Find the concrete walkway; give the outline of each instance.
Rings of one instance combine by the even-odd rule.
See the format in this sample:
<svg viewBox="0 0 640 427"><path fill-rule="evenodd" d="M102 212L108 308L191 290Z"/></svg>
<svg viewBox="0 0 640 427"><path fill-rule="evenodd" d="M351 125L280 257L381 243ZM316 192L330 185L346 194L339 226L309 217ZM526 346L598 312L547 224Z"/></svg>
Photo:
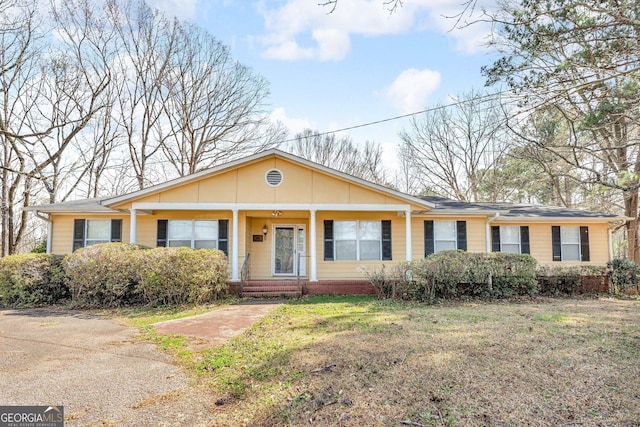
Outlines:
<svg viewBox="0 0 640 427"><path fill-rule="evenodd" d="M210 312L185 318L159 322L152 325L159 334L175 334L184 335L191 338L189 345L190 349L195 350L222 344L232 337L238 335L255 323L265 317L280 305L282 301L262 300L258 301L247 301Z"/></svg>

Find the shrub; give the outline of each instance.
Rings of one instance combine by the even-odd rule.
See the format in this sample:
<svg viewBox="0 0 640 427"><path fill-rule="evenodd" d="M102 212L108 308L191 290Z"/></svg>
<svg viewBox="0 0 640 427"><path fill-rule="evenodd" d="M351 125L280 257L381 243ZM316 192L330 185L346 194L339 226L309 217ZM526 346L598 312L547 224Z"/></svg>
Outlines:
<svg viewBox="0 0 640 427"><path fill-rule="evenodd" d="M521 295L532 295L537 292L536 271L536 261L531 256L499 253L473 253L461 251L442 251L431 255L424 259L397 264L386 274L384 269L368 274L369 281L376 289L379 295L386 298L394 298L431 302L438 298L456 298L467 296L486 298L500 298Z"/></svg>
<svg viewBox="0 0 640 427"><path fill-rule="evenodd" d="M417 299L408 296L412 293L408 287L412 270L412 263L408 262L401 262L392 266L388 271L383 264L380 270L365 270L364 272L369 282L375 289L378 296L385 299L389 298L394 299Z"/></svg>
<svg viewBox="0 0 640 427"><path fill-rule="evenodd" d="M553 266L542 266L538 269L537 276L541 294L550 296L567 295L571 295L575 293L581 285L582 281L582 273L580 267L572 266L565 266L555 265Z"/></svg>
<svg viewBox="0 0 640 427"><path fill-rule="evenodd" d="M610 271L611 278L612 290L615 293L623 293L628 292L633 289L637 291L639 290L640 278L640 265L626 258L616 258L609 262L607 265Z"/></svg>
<svg viewBox="0 0 640 427"><path fill-rule="evenodd" d="M0 259L0 306L19 306L23 307L53 304L59 303L69 298L70 292L64 280L62 261L63 257L49 254L25 254L21 255L11 255Z"/></svg>
<svg viewBox="0 0 640 427"><path fill-rule="evenodd" d="M122 243L107 243L94 245L79 249L65 258L63 265L74 304L87 307L116 307L135 303L139 301L139 296L136 288L139 278L140 253L144 252L139 246Z"/></svg>
<svg viewBox="0 0 640 427"><path fill-rule="evenodd" d="M227 259L222 251L207 249L193 249L182 247L174 248L157 248L146 251L141 260L140 279L138 290L143 302L150 305L170 305L190 303L201 303L216 299L227 291L228 269Z"/></svg>
<svg viewBox="0 0 640 427"><path fill-rule="evenodd" d="M495 253L488 254L491 259L492 273L492 284L488 297L504 297L504 298L527 295L531 296L538 293L538 283L536 279L536 273L537 261L529 255L523 254Z"/></svg>

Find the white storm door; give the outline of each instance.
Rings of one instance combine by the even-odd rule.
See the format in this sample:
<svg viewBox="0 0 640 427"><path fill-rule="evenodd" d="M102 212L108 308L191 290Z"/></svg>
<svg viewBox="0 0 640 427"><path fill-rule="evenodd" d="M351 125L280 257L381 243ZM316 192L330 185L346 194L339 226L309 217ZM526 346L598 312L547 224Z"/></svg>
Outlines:
<svg viewBox="0 0 640 427"><path fill-rule="evenodd" d="M306 276L306 250L305 227L298 225L282 226L278 225L274 227L273 250L273 274L285 276L298 276L298 259L300 262L300 276Z"/></svg>

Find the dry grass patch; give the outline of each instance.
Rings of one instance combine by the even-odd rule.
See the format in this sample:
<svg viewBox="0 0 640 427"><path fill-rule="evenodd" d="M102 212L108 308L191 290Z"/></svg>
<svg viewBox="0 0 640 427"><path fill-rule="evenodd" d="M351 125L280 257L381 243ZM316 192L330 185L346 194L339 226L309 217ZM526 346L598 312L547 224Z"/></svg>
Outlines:
<svg viewBox="0 0 640 427"><path fill-rule="evenodd" d="M520 303L464 303L441 306L406 305L367 298L341 297L321 297L283 306L263 321L226 345L205 353L199 369L213 387L215 398L224 398L224 404L215 408L220 418L237 425L358 425L493 426L529 425L634 426L640 418L640 388L638 363L640 356L640 302L631 300L601 299L541 299Z"/></svg>

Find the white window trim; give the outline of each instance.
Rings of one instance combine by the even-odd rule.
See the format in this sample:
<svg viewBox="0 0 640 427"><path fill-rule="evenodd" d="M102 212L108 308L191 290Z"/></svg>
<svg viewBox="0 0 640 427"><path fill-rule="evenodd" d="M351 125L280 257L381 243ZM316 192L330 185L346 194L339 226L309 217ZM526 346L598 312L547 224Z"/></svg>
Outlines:
<svg viewBox="0 0 640 427"><path fill-rule="evenodd" d="M522 243L521 230L520 226L499 226L500 228L500 252L507 253L509 253L504 251L503 246L504 242L502 237L503 233L502 232L503 228L509 227L516 228L517 230L517 242L507 242L506 244L513 245L517 244L518 246L518 254L522 254Z"/></svg>
<svg viewBox="0 0 640 427"><path fill-rule="evenodd" d="M83 247L91 246L92 245L111 242L111 219L86 219L85 221L84 238ZM104 222L108 223L109 236L107 240L99 239L88 239L89 229L89 222Z"/></svg>
<svg viewBox="0 0 640 427"><path fill-rule="evenodd" d="M582 245L581 239L580 226L560 226L560 242L561 262L578 262L582 261ZM577 229L578 233L577 234L577 242L570 242L566 243L564 240L563 230L567 229L572 228ZM577 252L578 256L577 259L565 259L566 252L567 251L563 250L565 245L577 245Z"/></svg>
<svg viewBox="0 0 640 427"><path fill-rule="evenodd" d="M433 229L434 253L442 251L437 249L438 245L436 244L439 242L453 242L454 250L458 249L457 226L457 220L434 220L433 223L434 224ZM453 222L455 227L454 238L452 239L436 239L436 229L439 224L450 223Z"/></svg>
<svg viewBox="0 0 640 427"><path fill-rule="evenodd" d="M220 241L219 234L219 221L216 219L198 219L188 220L174 219L167 221L167 239L166 243L167 247L171 247L170 242L173 240L187 240L185 239L169 239L171 223L175 221L190 221L191 223L190 248L195 248L195 242L201 240L209 240L207 239L196 239L195 232L195 225L196 221L201 221L216 222L216 248L214 249L218 249Z"/></svg>
<svg viewBox="0 0 640 427"><path fill-rule="evenodd" d="M335 220L334 223L339 222L356 222L356 235L355 239L356 245L356 259L339 259L337 255L337 241L350 241L353 239L338 239L334 232L334 261L381 261L383 257L382 250L382 221L372 220ZM374 241L369 239L360 239L360 222L374 222L379 224L380 228L379 251L379 259L371 259L361 260L360 245L361 240L368 241Z"/></svg>

